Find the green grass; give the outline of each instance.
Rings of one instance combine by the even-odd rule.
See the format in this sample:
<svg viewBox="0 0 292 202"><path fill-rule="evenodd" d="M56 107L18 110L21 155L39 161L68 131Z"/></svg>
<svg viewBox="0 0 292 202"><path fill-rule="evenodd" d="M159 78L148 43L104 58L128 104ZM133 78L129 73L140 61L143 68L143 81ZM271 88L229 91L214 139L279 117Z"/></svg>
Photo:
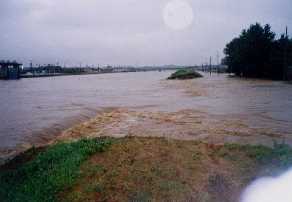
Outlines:
<svg viewBox="0 0 292 202"><path fill-rule="evenodd" d="M168 79L189 79L198 78L202 77L202 75L195 71L186 69L182 69L178 70L169 77Z"/></svg>
<svg viewBox="0 0 292 202"><path fill-rule="evenodd" d="M0 201L7 202L11 201L16 202L18 201L23 202L34 202L57 201L57 196L59 192L73 185L77 177L80 175L79 170L80 165L92 155L97 152L103 152L111 144L111 140L107 139L85 139L71 143L60 143L52 146L40 153L32 160L26 163L19 165L19 168L1 171L0 176Z"/></svg>
<svg viewBox="0 0 292 202"><path fill-rule="evenodd" d="M275 142L273 147L272 148L259 145L257 146L247 145L229 144L225 144L223 148L219 153L221 155L231 159L235 159L236 158L232 158L236 156L236 152L244 152L249 158L254 159L258 162L264 164L268 163L272 163L276 164L281 167L287 167L292 165L292 148L288 145L284 143L279 144Z"/></svg>
<svg viewBox="0 0 292 202"><path fill-rule="evenodd" d="M44 149L33 148L17 158L5 167L0 168L0 202L19 201L23 202L54 201L148 201L191 201L235 201L236 194L241 188L237 184L248 185L263 168L271 168L267 174L292 165L292 148L287 145L275 143L273 147L232 144L214 145L201 142L169 140L161 138L141 138L133 137L115 140L107 138L91 139L85 139L71 143L60 143ZM234 188L235 190L232 196L228 196ZM107 150L102 156L98 153ZM222 174L220 170L229 171ZM112 144L110 149L106 150Z"/></svg>

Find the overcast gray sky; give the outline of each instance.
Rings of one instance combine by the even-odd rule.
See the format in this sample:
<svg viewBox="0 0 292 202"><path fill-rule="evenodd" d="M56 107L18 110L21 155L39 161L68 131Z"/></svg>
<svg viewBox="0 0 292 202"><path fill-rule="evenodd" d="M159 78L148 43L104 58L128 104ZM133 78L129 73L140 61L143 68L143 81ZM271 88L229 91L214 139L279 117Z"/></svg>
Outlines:
<svg viewBox="0 0 292 202"><path fill-rule="evenodd" d="M256 22L264 23L270 23L274 31L278 33L283 33L287 24L292 31L292 0L184 0L192 6L194 14L194 22L186 28L181 30L172 29L164 23L163 10L170 0L1 0L0 5L0 59L15 59L26 64L31 60L35 63L64 63L68 65L79 64L128 64L132 65L191 64L199 64L208 60L211 54L215 59L217 51L223 56L222 51L226 43L239 34L241 30Z"/></svg>

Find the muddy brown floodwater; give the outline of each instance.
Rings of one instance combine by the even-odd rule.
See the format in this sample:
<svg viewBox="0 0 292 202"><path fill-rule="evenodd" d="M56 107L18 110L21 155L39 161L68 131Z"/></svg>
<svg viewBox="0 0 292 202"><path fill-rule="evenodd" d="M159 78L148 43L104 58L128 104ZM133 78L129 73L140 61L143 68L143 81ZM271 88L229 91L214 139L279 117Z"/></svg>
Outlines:
<svg viewBox="0 0 292 202"><path fill-rule="evenodd" d="M24 79L17 81L0 81L0 146L1 158L4 159L32 145L38 145L62 139L69 139L90 136L114 136L118 137L129 136L160 136L178 139L199 139L216 143L233 142L271 145L274 140L283 141L292 144L292 85L281 82L231 78L223 74L203 75L206 77L193 80L181 81L169 81L165 80L172 72L167 71L163 72L153 72L114 74L31 79Z"/></svg>

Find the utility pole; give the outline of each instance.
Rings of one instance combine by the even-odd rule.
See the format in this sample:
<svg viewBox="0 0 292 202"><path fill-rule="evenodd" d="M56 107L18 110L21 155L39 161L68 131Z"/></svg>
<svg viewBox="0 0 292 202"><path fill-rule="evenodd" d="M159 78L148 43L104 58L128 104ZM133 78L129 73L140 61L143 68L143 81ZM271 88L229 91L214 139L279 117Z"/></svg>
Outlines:
<svg viewBox="0 0 292 202"><path fill-rule="evenodd" d="M210 55L210 62L209 60L210 64L208 65L210 65L209 67L210 73L211 76L212 72L212 57Z"/></svg>
<svg viewBox="0 0 292 202"><path fill-rule="evenodd" d="M288 28L286 25L285 35L285 39L284 44L285 42L284 47L284 54L283 69L283 80L285 81L287 78L286 79L287 75L288 66L287 61L287 57L288 41Z"/></svg>
<svg viewBox="0 0 292 202"><path fill-rule="evenodd" d="M219 64L220 66L219 57L219 52L217 50L217 68L216 69L218 74L219 72Z"/></svg>

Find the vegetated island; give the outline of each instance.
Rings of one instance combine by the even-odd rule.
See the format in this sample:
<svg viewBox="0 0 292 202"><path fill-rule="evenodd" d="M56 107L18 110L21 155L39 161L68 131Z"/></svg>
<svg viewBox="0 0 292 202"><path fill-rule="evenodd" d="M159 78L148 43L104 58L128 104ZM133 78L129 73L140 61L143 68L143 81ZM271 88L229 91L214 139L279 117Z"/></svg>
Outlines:
<svg viewBox="0 0 292 202"><path fill-rule="evenodd" d="M182 80L198 78L204 77L202 75L194 70L186 69L182 69L178 70L169 77L167 78L170 80Z"/></svg>

